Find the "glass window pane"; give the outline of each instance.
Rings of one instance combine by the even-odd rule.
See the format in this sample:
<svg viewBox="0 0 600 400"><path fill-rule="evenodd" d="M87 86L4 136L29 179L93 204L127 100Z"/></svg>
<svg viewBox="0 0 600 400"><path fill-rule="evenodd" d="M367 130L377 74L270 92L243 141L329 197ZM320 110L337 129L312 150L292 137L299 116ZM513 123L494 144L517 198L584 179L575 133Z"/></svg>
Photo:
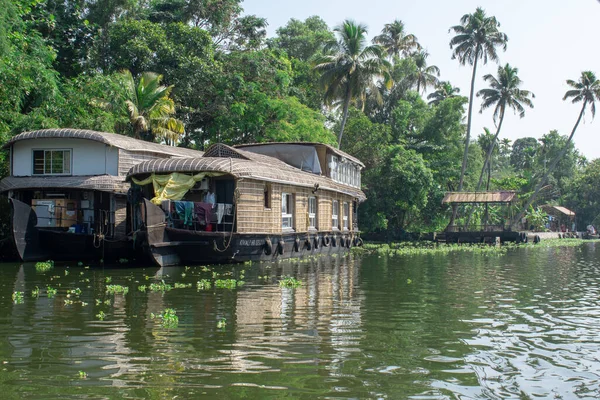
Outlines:
<svg viewBox="0 0 600 400"><path fill-rule="evenodd" d="M66 150L65 152L64 150L63 169L63 173L68 174L72 173L71 172L70 170L71 160L71 152L70 150Z"/></svg>
<svg viewBox="0 0 600 400"><path fill-rule="evenodd" d="M63 173L63 159L64 159L63 155L64 155L63 151L52 151L52 166L51 173L55 174L59 174Z"/></svg>
<svg viewBox="0 0 600 400"><path fill-rule="evenodd" d="M33 174L44 174L44 151L42 150L37 150L33 151Z"/></svg>
<svg viewBox="0 0 600 400"><path fill-rule="evenodd" d="M44 151L44 173L46 174L50 174L51 172L52 158L51 160L52 155L52 151Z"/></svg>

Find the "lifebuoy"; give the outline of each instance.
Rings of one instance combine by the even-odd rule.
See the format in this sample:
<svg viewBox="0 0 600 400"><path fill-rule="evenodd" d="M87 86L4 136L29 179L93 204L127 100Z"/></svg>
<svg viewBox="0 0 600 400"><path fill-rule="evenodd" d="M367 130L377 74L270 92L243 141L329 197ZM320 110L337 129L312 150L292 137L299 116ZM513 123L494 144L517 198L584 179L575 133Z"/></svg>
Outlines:
<svg viewBox="0 0 600 400"><path fill-rule="evenodd" d="M344 237L340 237L340 247L345 247L345 239Z"/></svg>
<svg viewBox="0 0 600 400"><path fill-rule="evenodd" d="M264 248L264 253L267 255L271 255L272 253L272 243L270 239L266 239L265 241Z"/></svg>
<svg viewBox="0 0 600 400"><path fill-rule="evenodd" d="M348 249L352 247L352 238L350 237L349 236L346 240L346 246Z"/></svg>
<svg viewBox="0 0 600 400"><path fill-rule="evenodd" d="M330 244L330 237L328 235L324 235L326 236L323 236L323 245L324 247L328 247Z"/></svg>
<svg viewBox="0 0 600 400"><path fill-rule="evenodd" d="M298 238L296 238L294 242L293 249L293 251L298 252L299 252L300 248L300 239Z"/></svg>
<svg viewBox="0 0 600 400"><path fill-rule="evenodd" d="M540 242L541 240L540 236L539 235L535 235L534 238L534 243L536 243L536 244Z"/></svg>
<svg viewBox="0 0 600 400"><path fill-rule="evenodd" d="M313 241L314 243L314 248L317 249L319 248L319 237L317 236L315 236Z"/></svg>
<svg viewBox="0 0 600 400"><path fill-rule="evenodd" d="M278 245L277 250L280 255L283 255L284 251L284 246L285 242L282 240L281 239L278 243Z"/></svg>
<svg viewBox="0 0 600 400"><path fill-rule="evenodd" d="M363 238L357 237L355 241L355 245L358 247L362 247L364 243L362 239Z"/></svg>
<svg viewBox="0 0 600 400"><path fill-rule="evenodd" d="M309 252L312 248L312 244L310 240L310 238L307 238L305 242L306 247Z"/></svg>
<svg viewBox="0 0 600 400"><path fill-rule="evenodd" d="M332 247L336 247L337 245L337 238L334 234L331 239L331 243Z"/></svg>

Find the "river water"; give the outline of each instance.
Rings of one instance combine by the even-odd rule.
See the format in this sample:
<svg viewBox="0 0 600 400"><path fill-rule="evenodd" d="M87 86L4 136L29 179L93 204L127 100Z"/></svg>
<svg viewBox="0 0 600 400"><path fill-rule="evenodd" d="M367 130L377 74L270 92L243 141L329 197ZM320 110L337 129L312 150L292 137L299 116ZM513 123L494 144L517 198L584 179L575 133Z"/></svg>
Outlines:
<svg viewBox="0 0 600 400"><path fill-rule="evenodd" d="M225 399L312 398L469 399L600 398L600 243L588 243L578 247L509 250L507 255L460 254L401 257L348 255L344 257L247 265L179 268L111 268L58 265L48 272L37 272L33 264L3 264L0 285L0 386L2 399L83 398L216 398ZM239 278L246 283L237 289L213 288L198 291L196 281ZM137 286L160 282L192 285L163 292L140 291ZM155 316L169 307L175 310L179 319L178 327L164 327ZM298 289L279 287L279 279L290 275L304 282ZM128 286L127 295L105 293L108 284ZM22 302L11 299L14 291L23 292ZM56 296L47 296L47 286L57 290Z"/></svg>

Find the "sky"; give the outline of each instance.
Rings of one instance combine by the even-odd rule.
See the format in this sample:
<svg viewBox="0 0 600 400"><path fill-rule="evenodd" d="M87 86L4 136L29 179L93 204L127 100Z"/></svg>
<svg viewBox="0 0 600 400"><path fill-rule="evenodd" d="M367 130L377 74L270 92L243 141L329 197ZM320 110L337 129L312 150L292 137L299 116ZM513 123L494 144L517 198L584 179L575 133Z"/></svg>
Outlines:
<svg viewBox="0 0 600 400"><path fill-rule="evenodd" d="M478 6L483 7L488 15L494 15L501 24L500 28L509 38L506 52L499 51L499 63L517 67L522 83L521 88L535 93L534 109L528 109L523 120L511 112L506 114L499 138L515 139L528 136L539 138L554 128L564 135L569 135L581 109L581 103L574 104L561 99L569 88L566 79L578 80L582 71L591 70L600 77L600 50L598 46L600 18L600 2L596 0L420 0L373 0L369 1L345 0L245 0L242 5L246 14L253 14L268 19L268 37L275 37L277 28L283 26L292 18L303 20L312 15L318 15L332 28L348 18L367 25L370 38L379 34L384 25L398 19L403 21L408 32L415 34L420 43L430 54L428 61L430 65L437 65L441 71L440 79L447 80L460 89L462 95L469 96L471 66L461 66L457 60L452 60L449 42L452 36L448 28L459 23L464 14L473 13ZM600 157L600 103L596 121L587 113L577 130L573 141L580 152L590 160ZM494 133L493 108L479 114L480 99L474 98L472 137L477 137L486 126ZM489 62L478 67L475 91L487 86L482 76L489 73L496 75L499 64Z"/></svg>

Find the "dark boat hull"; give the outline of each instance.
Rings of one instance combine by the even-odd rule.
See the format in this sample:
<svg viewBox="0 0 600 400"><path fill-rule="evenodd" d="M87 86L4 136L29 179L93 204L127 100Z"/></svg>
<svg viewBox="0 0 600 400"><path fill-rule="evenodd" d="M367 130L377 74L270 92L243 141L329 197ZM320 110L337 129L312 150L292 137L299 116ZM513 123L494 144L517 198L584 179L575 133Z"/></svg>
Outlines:
<svg viewBox="0 0 600 400"><path fill-rule="evenodd" d="M60 230L42 229L37 227L37 216L30 206L16 199L10 199L12 204L12 229L14 245L21 260L26 261L38 261L51 259L57 261L80 260L117 260L121 258L128 258L132 256L133 252L132 242L128 240L108 241L95 241L93 235L72 233Z"/></svg>

